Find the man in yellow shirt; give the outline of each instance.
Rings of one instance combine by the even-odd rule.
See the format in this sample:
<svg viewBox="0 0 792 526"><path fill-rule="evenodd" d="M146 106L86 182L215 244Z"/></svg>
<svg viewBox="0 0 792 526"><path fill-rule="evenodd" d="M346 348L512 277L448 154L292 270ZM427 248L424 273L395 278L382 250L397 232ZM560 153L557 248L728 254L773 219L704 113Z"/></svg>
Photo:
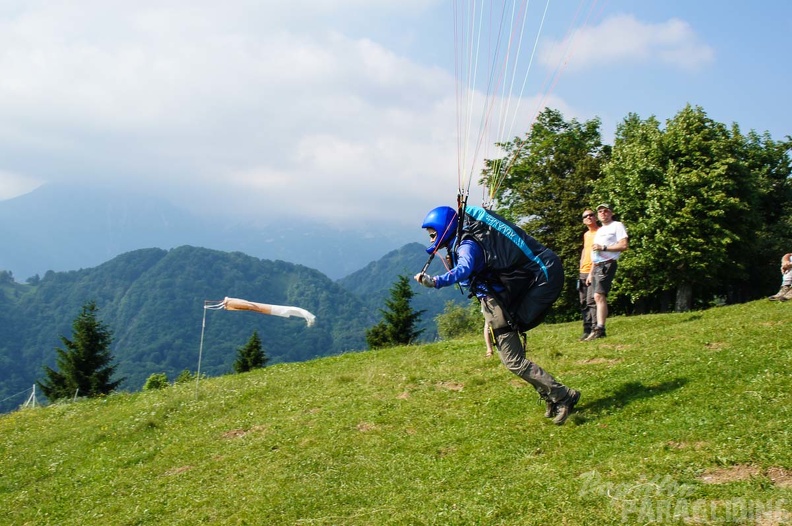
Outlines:
<svg viewBox="0 0 792 526"><path fill-rule="evenodd" d="M589 335L591 331L596 325L596 303L594 299L594 290L588 282L588 277L592 267L592 261L591 256L594 237L599 227L595 214L591 209L586 209L583 213L582 220L587 229L583 234L583 248L581 253L579 271L579 278L577 287L579 294L580 304L583 322L583 333L579 341L584 341Z"/></svg>

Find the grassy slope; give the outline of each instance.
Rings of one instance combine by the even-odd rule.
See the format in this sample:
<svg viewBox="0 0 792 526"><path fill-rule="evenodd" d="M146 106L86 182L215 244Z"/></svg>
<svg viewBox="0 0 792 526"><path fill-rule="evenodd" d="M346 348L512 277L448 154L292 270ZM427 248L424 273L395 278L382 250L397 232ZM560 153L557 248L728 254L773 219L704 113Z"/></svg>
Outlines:
<svg viewBox="0 0 792 526"><path fill-rule="evenodd" d="M0 508L6 524L103 525L174 524L407 524L607 524L661 522L655 514L664 506L696 501L722 508L732 502L774 503L775 519L764 513L762 525L791 520L792 499L792 489L783 477L792 474L792 322L792 304L759 302L692 313L615 318L609 321L608 339L578 344L579 323L542 326L528 334L529 355L565 383L583 391L578 410L562 428L547 421L532 389L508 373L496 359L486 359L480 338L344 355L302 363L279 365L243 375L231 375L167 389L15 412L0 417ZM751 477L722 484L706 484L700 476L718 468L731 472L737 465Z"/></svg>

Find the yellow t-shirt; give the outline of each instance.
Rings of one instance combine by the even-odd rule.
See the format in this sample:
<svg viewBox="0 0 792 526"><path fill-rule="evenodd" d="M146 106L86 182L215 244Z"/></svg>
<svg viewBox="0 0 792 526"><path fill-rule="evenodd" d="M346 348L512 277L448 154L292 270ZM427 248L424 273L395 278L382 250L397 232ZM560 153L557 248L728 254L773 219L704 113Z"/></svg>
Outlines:
<svg viewBox="0 0 792 526"><path fill-rule="evenodd" d="M594 238L596 231L588 230L583 235L583 248L581 256L579 273L583 274L587 274L590 272L592 265L591 255Z"/></svg>

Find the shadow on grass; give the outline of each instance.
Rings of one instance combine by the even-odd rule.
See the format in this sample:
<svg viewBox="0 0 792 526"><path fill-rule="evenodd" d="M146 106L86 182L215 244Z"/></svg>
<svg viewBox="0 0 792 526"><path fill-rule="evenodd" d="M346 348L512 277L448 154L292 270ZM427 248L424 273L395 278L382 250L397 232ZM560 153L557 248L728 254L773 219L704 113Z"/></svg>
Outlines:
<svg viewBox="0 0 792 526"><path fill-rule="evenodd" d="M583 403L575 406L574 420L580 424L604 414L610 414L635 401L665 394L683 387L689 381L685 378L678 378L648 386L639 381L628 382L620 386L610 395L586 403L584 394Z"/></svg>

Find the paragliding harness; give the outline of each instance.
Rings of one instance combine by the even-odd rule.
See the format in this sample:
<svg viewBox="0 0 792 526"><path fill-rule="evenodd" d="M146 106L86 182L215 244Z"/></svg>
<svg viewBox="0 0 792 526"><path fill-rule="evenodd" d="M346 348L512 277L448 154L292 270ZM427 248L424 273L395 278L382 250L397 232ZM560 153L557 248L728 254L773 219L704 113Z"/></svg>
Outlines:
<svg viewBox="0 0 792 526"><path fill-rule="evenodd" d="M529 328L520 323L516 314L522 299L537 281L534 272L528 265L538 266L547 276L547 270L539 256L545 248L527 235L521 229L498 214L483 208L465 206L459 216L461 227L458 227L457 240L452 250L456 250L463 239L469 239L477 243L482 249L487 260L487 271L471 278L469 286L471 299L477 290L486 290L503 312L508 326L493 331L496 337L500 334L516 331L524 334Z"/></svg>

